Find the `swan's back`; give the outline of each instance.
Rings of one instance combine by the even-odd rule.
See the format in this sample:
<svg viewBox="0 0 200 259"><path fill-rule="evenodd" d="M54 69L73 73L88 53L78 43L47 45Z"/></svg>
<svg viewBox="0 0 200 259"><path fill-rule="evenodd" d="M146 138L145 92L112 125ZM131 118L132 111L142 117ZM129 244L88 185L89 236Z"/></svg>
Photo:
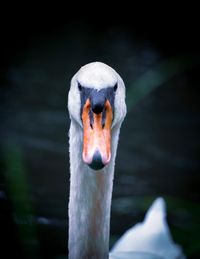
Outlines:
<svg viewBox="0 0 200 259"><path fill-rule="evenodd" d="M163 198L157 198L147 212L145 218L143 222L137 224L124 233L124 234L117 242L112 249L110 255L111 259L127 259L131 258L136 259L138 258L143 259L160 259L158 258L167 259L182 259L186 258L183 253L181 247L175 244L171 236L169 228L166 221L166 207L165 202Z"/></svg>

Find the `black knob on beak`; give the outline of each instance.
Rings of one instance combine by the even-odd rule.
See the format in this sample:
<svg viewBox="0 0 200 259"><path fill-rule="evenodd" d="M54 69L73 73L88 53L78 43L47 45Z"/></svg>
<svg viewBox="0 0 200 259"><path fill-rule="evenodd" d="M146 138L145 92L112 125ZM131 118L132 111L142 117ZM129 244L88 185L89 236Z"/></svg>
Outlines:
<svg viewBox="0 0 200 259"><path fill-rule="evenodd" d="M102 103L98 103L92 106L92 111L96 114L100 114L103 110L104 105L100 104Z"/></svg>
<svg viewBox="0 0 200 259"><path fill-rule="evenodd" d="M91 96L91 104L92 110L95 114L99 114L103 111L105 104L106 99L105 94L105 93L100 91L98 92L99 91L94 91Z"/></svg>

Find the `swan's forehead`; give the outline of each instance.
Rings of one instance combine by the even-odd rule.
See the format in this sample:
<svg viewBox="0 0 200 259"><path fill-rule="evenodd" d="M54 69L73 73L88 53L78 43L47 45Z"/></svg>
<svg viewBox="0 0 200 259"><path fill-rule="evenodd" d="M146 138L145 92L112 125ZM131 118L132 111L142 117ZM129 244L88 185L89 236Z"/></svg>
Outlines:
<svg viewBox="0 0 200 259"><path fill-rule="evenodd" d="M99 90L103 88L105 88L113 86L117 83L117 73L110 67L102 63L98 62L94 62L84 66L78 71L77 76L77 80L82 86L92 88Z"/></svg>

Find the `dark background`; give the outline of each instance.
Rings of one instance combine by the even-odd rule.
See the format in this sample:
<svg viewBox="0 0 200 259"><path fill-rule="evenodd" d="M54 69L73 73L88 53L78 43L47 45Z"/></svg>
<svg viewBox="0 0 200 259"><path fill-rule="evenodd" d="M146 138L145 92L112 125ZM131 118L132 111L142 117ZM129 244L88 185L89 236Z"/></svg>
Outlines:
<svg viewBox="0 0 200 259"><path fill-rule="evenodd" d="M1 90L0 94L1 124L1 135L0 139L1 151L0 201L1 252L5 259L13 255L20 258L65 258L67 254L67 210L69 186L69 172L68 139L69 120L67 108L67 94L72 77L82 65L94 61L102 61L113 67L123 77L127 90L128 113L122 127L116 165L111 220L111 246L124 231L136 223L143 220L146 211L156 197L164 196L167 206L167 218L174 240L181 245L188 258L199 258L199 219L200 215L199 198L200 141L199 134L200 129L199 78L199 18L195 7L181 6L175 8L169 4L149 9L146 3L141 2L141 6L125 7L118 4L117 9L108 9L107 3L99 3L91 9L77 11L76 6L59 8L52 6L51 12L45 7L32 5L2 9L1 24Z"/></svg>

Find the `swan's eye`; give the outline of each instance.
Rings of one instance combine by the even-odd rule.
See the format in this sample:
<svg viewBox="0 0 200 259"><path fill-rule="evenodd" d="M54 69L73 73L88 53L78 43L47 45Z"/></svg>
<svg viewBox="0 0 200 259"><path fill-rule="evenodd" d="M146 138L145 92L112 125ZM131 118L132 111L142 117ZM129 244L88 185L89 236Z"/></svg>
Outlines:
<svg viewBox="0 0 200 259"><path fill-rule="evenodd" d="M118 87L118 84L116 83L114 87L114 88L115 93Z"/></svg>
<svg viewBox="0 0 200 259"><path fill-rule="evenodd" d="M82 86L78 81L78 88L80 92L82 90Z"/></svg>

